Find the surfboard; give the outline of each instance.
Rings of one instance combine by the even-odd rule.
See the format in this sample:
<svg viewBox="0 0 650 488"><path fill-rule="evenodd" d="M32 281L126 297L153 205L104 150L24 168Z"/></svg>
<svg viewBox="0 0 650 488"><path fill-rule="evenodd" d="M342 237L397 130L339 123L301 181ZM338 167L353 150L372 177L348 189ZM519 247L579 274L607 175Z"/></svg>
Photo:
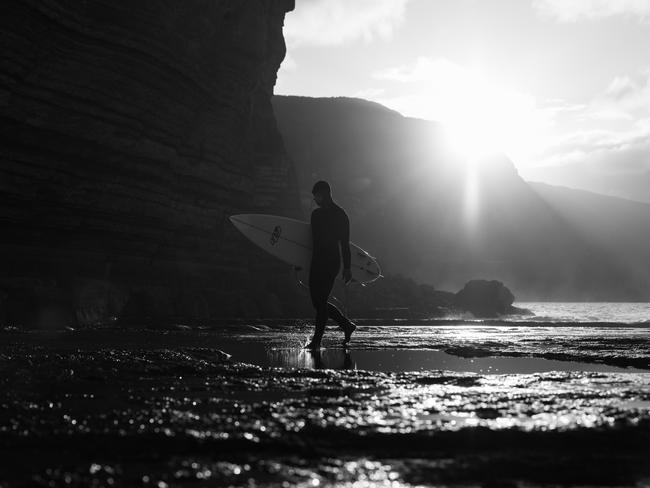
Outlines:
<svg viewBox="0 0 650 488"><path fill-rule="evenodd" d="M280 216L260 214L239 214L230 217L231 223L252 242L270 254L291 265L300 271L303 276L308 277L312 253L312 237L310 223ZM353 281L363 284L371 283L381 277L381 270L377 261L367 252L355 244L350 243L351 257L351 272Z"/></svg>

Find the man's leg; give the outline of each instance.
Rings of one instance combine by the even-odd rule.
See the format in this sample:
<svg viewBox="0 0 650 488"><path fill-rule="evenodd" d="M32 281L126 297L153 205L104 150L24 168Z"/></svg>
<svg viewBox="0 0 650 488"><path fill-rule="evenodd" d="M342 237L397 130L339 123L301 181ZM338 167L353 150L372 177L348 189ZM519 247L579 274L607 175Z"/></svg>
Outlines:
<svg viewBox="0 0 650 488"><path fill-rule="evenodd" d="M313 264L310 271L309 283L310 293L313 305L316 311L315 329L313 338L307 347L314 349L319 348L322 337L324 333L328 317L328 298L332 288L338 269L330 267L320 267Z"/></svg>
<svg viewBox="0 0 650 488"><path fill-rule="evenodd" d="M315 306L316 310L315 327L314 334L308 346L310 348L314 349L318 349L325 331L325 327L328 319L326 301L326 296L324 301L318 300Z"/></svg>
<svg viewBox="0 0 650 488"><path fill-rule="evenodd" d="M340 329L344 331L345 335L344 344L346 344L350 341L352 333L356 330L356 325L342 314L340 310L334 305L330 302L327 302L327 307L329 318L332 318L338 325Z"/></svg>
<svg viewBox="0 0 650 488"><path fill-rule="evenodd" d="M351 323L332 302L327 302L327 311L329 318L335 321L340 328L345 331L349 327Z"/></svg>
<svg viewBox="0 0 650 488"><path fill-rule="evenodd" d="M343 315L339 309L331 302L327 302L327 309L328 317L335 321L340 329L344 331L344 345L349 343L352 334L356 329L356 325ZM331 292L331 286L330 289Z"/></svg>
<svg viewBox="0 0 650 488"><path fill-rule="evenodd" d="M325 330L325 326L328 318L327 302L328 294L326 275L318 268L312 265L309 280L309 287L311 299L316 312L314 334L310 342L307 347L311 349L318 349Z"/></svg>

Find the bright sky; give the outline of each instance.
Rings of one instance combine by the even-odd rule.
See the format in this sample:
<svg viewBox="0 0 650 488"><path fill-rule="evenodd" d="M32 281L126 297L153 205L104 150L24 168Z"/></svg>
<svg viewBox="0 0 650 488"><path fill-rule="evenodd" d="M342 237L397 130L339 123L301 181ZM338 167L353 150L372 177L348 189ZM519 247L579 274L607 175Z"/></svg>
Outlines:
<svg viewBox="0 0 650 488"><path fill-rule="evenodd" d="M479 150L497 148L505 151L525 174L526 168L582 162L611 166L614 171L638 171L650 168L650 0L297 0L295 10L287 15L285 25L288 54L280 70L275 93L321 97L338 96L358 97L379 102L405 115L445 122L457 136L459 144Z"/></svg>

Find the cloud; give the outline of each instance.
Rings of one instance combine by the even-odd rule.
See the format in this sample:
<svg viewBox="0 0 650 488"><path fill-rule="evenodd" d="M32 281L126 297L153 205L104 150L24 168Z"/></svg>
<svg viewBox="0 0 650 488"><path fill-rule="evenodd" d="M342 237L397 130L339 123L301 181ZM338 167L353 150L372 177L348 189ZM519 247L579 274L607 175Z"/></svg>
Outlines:
<svg viewBox="0 0 650 488"><path fill-rule="evenodd" d="M603 95L596 102L602 106L618 109L622 115L626 115L633 119L638 119L639 115L647 115L650 111L650 70L645 70L642 74L636 77L624 76L616 77L610 84Z"/></svg>
<svg viewBox="0 0 650 488"><path fill-rule="evenodd" d="M337 45L361 39L368 42L378 38L390 38L397 26L401 23L406 5L409 0L298 0L294 11L286 16L284 31L286 41L289 46L294 48L301 45L317 45L326 46Z"/></svg>
<svg viewBox="0 0 650 488"><path fill-rule="evenodd" d="M610 84L606 91L606 96L611 97L615 99L619 99L623 98L632 93L637 89L637 87L633 80L630 77L625 76L621 77L616 77Z"/></svg>
<svg viewBox="0 0 650 488"><path fill-rule="evenodd" d="M619 76L613 79L600 95L596 97L587 104L564 110L560 107L552 107L552 116L557 136L552 140L541 154L537 163L541 166L561 166L570 164L583 163L610 172L646 171L650 169L650 70L645 70L635 76Z"/></svg>
<svg viewBox="0 0 650 488"><path fill-rule="evenodd" d="M358 91L350 96L354 98L359 98L369 100L373 100L379 97L385 93L385 89L381 88L369 88Z"/></svg>
<svg viewBox="0 0 650 488"><path fill-rule="evenodd" d="M581 20L593 20L616 16L634 17L642 22L650 21L650 1L646 0L533 0L533 8L543 17L552 19L561 22L575 22Z"/></svg>
<svg viewBox="0 0 650 488"><path fill-rule="evenodd" d="M281 64L281 69L285 71L291 72L296 70L297 68L297 63L293 56L291 56L288 52Z"/></svg>
<svg viewBox="0 0 650 488"><path fill-rule="evenodd" d="M439 58L433 59L426 57L420 57L413 63L394 67L379 71L373 74L373 78L381 80L388 80L402 82L441 81L447 81L454 82L466 78L468 74L468 70L444 58Z"/></svg>
<svg viewBox="0 0 650 488"><path fill-rule="evenodd" d="M616 131L603 129L581 130L557 138L551 146L545 151L544 156L547 162L554 162L558 164L563 164L577 162L586 162L592 157L596 155L621 153L632 150L636 151L640 149L650 148L650 118L639 121L626 131ZM642 161L643 165L650 164L650 161Z"/></svg>

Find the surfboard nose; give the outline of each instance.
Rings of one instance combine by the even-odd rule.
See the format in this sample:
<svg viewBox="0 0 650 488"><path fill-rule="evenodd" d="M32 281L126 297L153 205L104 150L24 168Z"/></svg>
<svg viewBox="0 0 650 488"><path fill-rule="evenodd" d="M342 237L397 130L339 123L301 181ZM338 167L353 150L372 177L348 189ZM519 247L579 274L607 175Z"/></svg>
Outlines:
<svg viewBox="0 0 650 488"><path fill-rule="evenodd" d="M234 227L241 231L242 231L242 228L243 222L241 218L244 214L236 214L228 217L229 220Z"/></svg>

